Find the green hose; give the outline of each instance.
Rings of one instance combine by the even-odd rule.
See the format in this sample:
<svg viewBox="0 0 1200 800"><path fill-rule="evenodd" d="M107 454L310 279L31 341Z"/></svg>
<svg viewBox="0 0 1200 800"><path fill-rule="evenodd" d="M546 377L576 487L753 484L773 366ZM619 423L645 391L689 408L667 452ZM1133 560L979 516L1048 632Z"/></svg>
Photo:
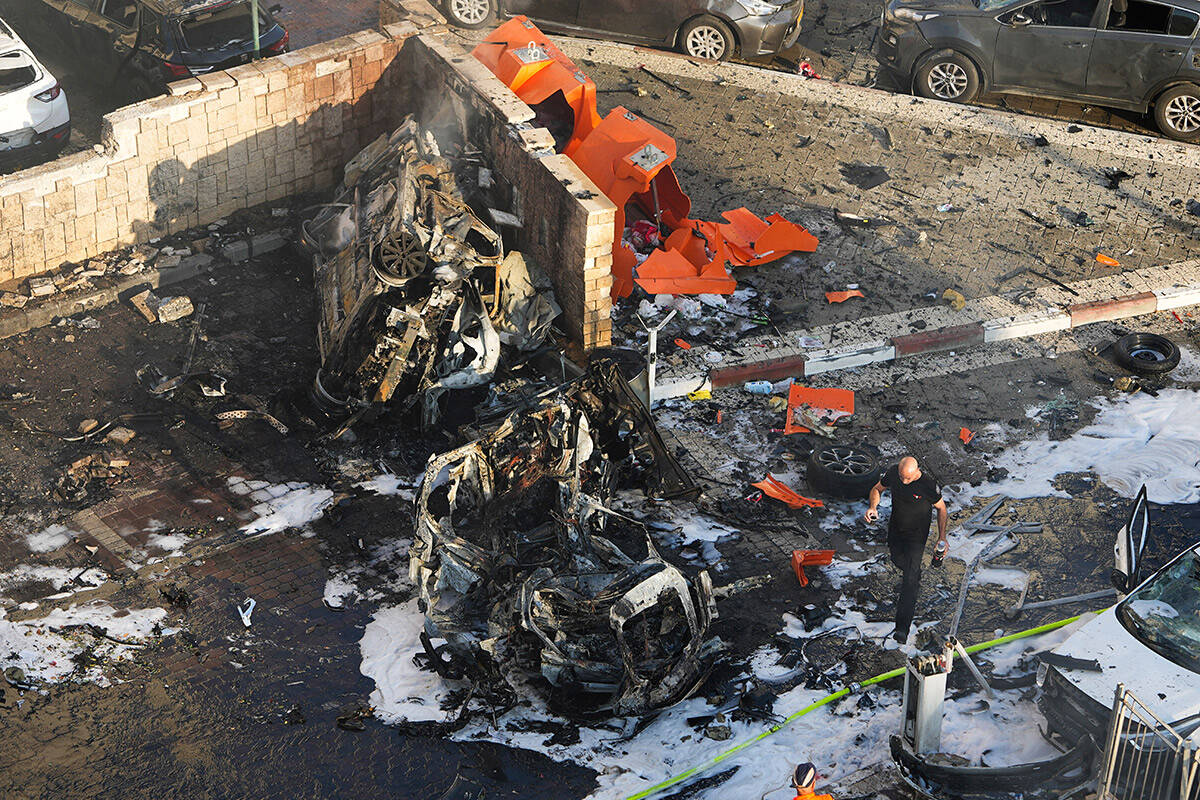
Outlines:
<svg viewBox="0 0 1200 800"><path fill-rule="evenodd" d="M796 720L823 706L851 694L852 688L843 688L793 713L777 724L719 754L706 762L691 768L627 798L627 800L642 800L707 770L742 750L772 735ZM970 654L1027 637L1056 630L1080 619L1084 615L1077 615L1069 618L966 647L966 652ZM856 689L880 683L904 675L906 667L899 667L853 685Z"/></svg>

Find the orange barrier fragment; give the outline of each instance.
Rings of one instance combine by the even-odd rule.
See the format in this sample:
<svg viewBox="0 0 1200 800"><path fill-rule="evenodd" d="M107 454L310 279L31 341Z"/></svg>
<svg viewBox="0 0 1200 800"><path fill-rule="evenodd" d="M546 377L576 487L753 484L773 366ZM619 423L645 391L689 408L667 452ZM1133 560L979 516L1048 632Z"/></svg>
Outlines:
<svg viewBox="0 0 1200 800"><path fill-rule="evenodd" d="M797 422L797 413L802 405L819 411L823 410L838 411L853 415L855 405L855 393L851 390L835 388L813 388L792 384L789 390L787 414L783 431L785 435L796 433L811 433L810 429Z"/></svg>
<svg viewBox="0 0 1200 800"><path fill-rule="evenodd" d="M1097 262L1110 267L1120 267L1120 262L1116 259L1101 253L1094 256Z"/></svg>
<svg viewBox="0 0 1200 800"><path fill-rule="evenodd" d="M690 350L692 347L690 343L685 340L681 338L676 338L673 343L679 348L685 350Z"/></svg>
<svg viewBox="0 0 1200 800"><path fill-rule="evenodd" d="M764 480L750 485L759 489L766 495L783 502L791 508L796 509L806 507L821 508L825 506L822 501L804 497L798 494L768 473Z"/></svg>
<svg viewBox="0 0 1200 800"><path fill-rule="evenodd" d="M825 296L829 304L842 303L852 298L856 297L863 298L865 296L861 290L855 289L853 290L826 292Z"/></svg>
<svg viewBox="0 0 1200 800"><path fill-rule="evenodd" d="M566 122L570 113L571 137L563 144L564 133L557 134L560 152L572 159L617 207L613 243L613 299L630 295L635 282L650 293L691 294L730 294L737 288L729 268L762 264L795 252L814 252L819 242L809 231L775 213L765 220L744 208L722 212L726 222L718 223L688 219L692 204L670 166L676 156L675 140L628 110L619 107L601 119L596 106L596 85L527 18L520 15L496 28L472 54L537 113ZM629 207L660 228L666 240L639 265L637 253L622 241Z"/></svg>
<svg viewBox="0 0 1200 800"><path fill-rule="evenodd" d="M531 22L526 17L516 17L497 28L471 53L528 105L536 106L550 99L559 91L574 115L574 134L563 151L569 156L583 139L601 122L596 103L596 85Z"/></svg>
<svg viewBox="0 0 1200 800"><path fill-rule="evenodd" d="M804 566L826 566L831 564L836 550L794 550L791 559L791 565L801 587L805 587L810 583L804 571Z"/></svg>
<svg viewBox="0 0 1200 800"><path fill-rule="evenodd" d="M974 439L976 434L965 427L961 427L959 434L959 437L963 444L967 445Z"/></svg>

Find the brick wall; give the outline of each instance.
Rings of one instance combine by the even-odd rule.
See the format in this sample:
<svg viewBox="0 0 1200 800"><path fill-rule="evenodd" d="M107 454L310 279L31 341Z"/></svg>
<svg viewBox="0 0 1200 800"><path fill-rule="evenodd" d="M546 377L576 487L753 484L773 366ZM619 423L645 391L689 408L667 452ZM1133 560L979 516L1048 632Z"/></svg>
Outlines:
<svg viewBox="0 0 1200 800"><path fill-rule="evenodd" d="M172 84L168 95L117 110L104 118L101 152L83 152L0 179L0 282L44 272L67 262L78 262L117 247L212 222L236 210L306 191L330 187L341 178L340 166L363 145L395 124L410 82L396 69L398 51L419 29L401 24L382 32L366 31L270 59Z"/></svg>
<svg viewBox="0 0 1200 800"><path fill-rule="evenodd" d="M172 84L169 95L117 110L104 118L103 151L80 153L0 179L0 283L45 272L119 247L210 223L238 210L308 191L329 190L341 180L343 164L382 132L391 131L409 112L441 133L449 131L477 150L512 191L513 210L524 224L515 234L516 246L537 261L553 280L563 316L559 324L586 349L610 344L611 239L616 209L571 161L554 153L549 131L532 126L533 112L467 52L445 28L443 19L426 0L384 0L380 18L397 22L270 59Z"/></svg>

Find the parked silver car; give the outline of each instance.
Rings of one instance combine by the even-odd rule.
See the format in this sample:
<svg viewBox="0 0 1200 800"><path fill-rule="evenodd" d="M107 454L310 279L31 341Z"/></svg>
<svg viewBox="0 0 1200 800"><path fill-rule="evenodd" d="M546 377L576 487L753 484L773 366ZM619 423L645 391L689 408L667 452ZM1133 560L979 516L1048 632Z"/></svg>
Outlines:
<svg viewBox="0 0 1200 800"><path fill-rule="evenodd" d="M799 36L804 0L608 0L597 2L593 0L442 0L442 7L451 22L461 27L480 28L491 25L497 17L527 16L543 30L664 47L675 47L694 57L721 61L735 54L748 58L771 55L791 47Z"/></svg>

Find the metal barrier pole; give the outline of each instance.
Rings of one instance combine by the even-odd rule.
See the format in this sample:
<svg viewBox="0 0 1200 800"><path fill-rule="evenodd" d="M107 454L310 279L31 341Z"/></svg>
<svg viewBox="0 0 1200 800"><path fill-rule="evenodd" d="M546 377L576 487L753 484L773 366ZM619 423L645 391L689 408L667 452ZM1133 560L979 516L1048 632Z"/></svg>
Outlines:
<svg viewBox="0 0 1200 800"><path fill-rule="evenodd" d="M1104 752L1104 757L1100 766L1097 788L1098 800L1108 800L1112 797L1111 788L1116 756L1116 747L1118 739L1120 714L1124 691L1124 683L1119 683L1115 690L1108 735Z"/></svg>

